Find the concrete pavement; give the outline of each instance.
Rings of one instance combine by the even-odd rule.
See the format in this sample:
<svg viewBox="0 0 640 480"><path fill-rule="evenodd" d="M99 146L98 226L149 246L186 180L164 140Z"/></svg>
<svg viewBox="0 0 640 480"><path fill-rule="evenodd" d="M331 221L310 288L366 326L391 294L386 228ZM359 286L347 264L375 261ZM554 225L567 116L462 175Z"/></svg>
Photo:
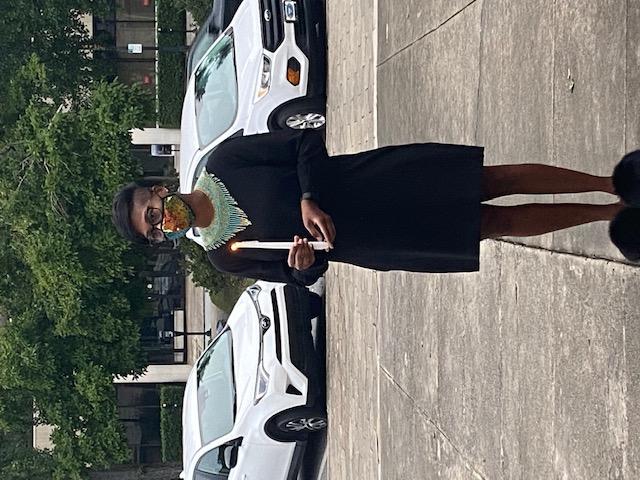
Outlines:
<svg viewBox="0 0 640 480"><path fill-rule="evenodd" d="M331 426L328 439L329 479L604 478L640 479L640 306L640 268L626 265L607 239L605 224L595 224L533 239L482 242L480 273L448 275L382 273L336 264L327 273L327 360L328 404ZM542 162L606 175L624 152L640 145L640 26L640 2L618 0L590 2L539 0L390 0L342 2L327 0L329 58L328 145L333 153L351 152L393 143L436 141L485 145L486 164ZM539 197L538 201L607 201L605 195ZM532 197L519 196L510 201L531 201Z"/></svg>

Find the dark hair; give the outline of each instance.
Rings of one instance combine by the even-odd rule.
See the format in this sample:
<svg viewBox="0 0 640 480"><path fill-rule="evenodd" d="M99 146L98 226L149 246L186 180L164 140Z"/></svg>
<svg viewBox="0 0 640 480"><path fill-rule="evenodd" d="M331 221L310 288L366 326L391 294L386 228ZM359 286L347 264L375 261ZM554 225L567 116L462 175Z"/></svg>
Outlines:
<svg viewBox="0 0 640 480"><path fill-rule="evenodd" d="M135 191L139 188L150 188L162 184L155 179L151 178L144 178L132 182L121 188L114 196L112 204L112 221L116 229L121 236L130 241L137 243L146 243L147 239L142 235L135 231L131 223L131 213L133 206L133 199Z"/></svg>
<svg viewBox="0 0 640 480"><path fill-rule="evenodd" d="M626 208L619 212L611 222L609 228L610 239L623 255L627 259L634 262L640 262L640 209L636 208Z"/></svg>
<svg viewBox="0 0 640 480"><path fill-rule="evenodd" d="M613 182L615 191L622 199L627 204L636 207L640 207L640 150L636 150L625 155L614 169L613 174Z"/></svg>

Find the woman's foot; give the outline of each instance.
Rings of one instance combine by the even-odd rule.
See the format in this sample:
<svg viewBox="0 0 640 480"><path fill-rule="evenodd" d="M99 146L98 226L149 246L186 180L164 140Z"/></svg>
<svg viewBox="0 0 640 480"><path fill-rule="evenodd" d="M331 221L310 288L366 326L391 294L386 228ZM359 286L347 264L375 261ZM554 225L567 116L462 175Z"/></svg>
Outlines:
<svg viewBox="0 0 640 480"><path fill-rule="evenodd" d="M625 208L619 212L611 222L609 228L609 232L610 238L613 243L620 251L625 258L633 262L640 262L640 209L636 208Z"/></svg>
<svg viewBox="0 0 640 480"><path fill-rule="evenodd" d="M615 192L627 206L640 207L640 150L636 150L625 155L614 169L612 179Z"/></svg>

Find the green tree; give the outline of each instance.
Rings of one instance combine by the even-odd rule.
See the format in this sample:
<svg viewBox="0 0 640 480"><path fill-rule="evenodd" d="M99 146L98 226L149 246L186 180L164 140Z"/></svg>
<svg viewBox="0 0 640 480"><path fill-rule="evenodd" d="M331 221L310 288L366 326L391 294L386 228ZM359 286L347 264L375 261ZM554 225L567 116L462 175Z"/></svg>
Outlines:
<svg viewBox="0 0 640 480"><path fill-rule="evenodd" d="M25 433L20 435L12 433L0 433L0 444L3 446L0 450L0 477L4 480L30 480L34 479L43 480L47 480L52 478L53 465L53 460L50 452L44 451L38 451L31 448L25 440Z"/></svg>
<svg viewBox="0 0 640 480"><path fill-rule="evenodd" d="M210 0L174 0L175 6L184 9L192 14L195 21L201 26L207 18L211 11L213 2Z"/></svg>
<svg viewBox="0 0 640 480"><path fill-rule="evenodd" d="M251 280L227 274L222 273L213 268L210 263L204 250L194 242L187 240L181 240L179 247L184 256L184 267L187 272L192 275L193 283L208 290L212 301L219 308L229 313L244 290L254 282Z"/></svg>
<svg viewBox="0 0 640 480"><path fill-rule="evenodd" d="M17 119L16 112L5 108L10 105L11 89L21 82L16 73L34 54L38 56L52 86L49 93L56 100L76 92L81 86L88 85L91 81L100 76L99 62L93 61L91 53L95 46L94 41L80 19L82 15L89 12L100 14L108 11L110 3L106 0L0 0L0 43L3 49L3 60L0 64L0 99L4 107L0 114L0 127L7 127Z"/></svg>
<svg viewBox="0 0 640 480"><path fill-rule="evenodd" d="M0 428L6 431L22 421L7 414L14 406L13 392L31 397L40 421L54 426L54 451L36 456L38 468L51 469L55 479L82 479L88 465L99 467L128 460L128 453L117 417L113 376L140 373L146 363L140 350L135 308L144 294L140 284L132 280L133 263L140 255L116 235L110 220L111 197L118 187L141 172L129 152L129 130L146 122L151 112L151 101L141 88L112 83L97 82L68 101L55 102L46 66L33 55L15 74L24 81L10 90L16 122L6 128L0 144L3 166L0 172L0 309L11 321L0 329ZM21 462L0 464L8 472L18 472Z"/></svg>

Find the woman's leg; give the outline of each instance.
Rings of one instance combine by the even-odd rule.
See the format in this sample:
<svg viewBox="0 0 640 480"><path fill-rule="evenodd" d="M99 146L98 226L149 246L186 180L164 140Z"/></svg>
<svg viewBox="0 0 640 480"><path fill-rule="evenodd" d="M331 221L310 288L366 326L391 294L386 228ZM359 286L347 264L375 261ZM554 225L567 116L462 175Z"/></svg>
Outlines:
<svg viewBox="0 0 640 480"><path fill-rule="evenodd" d="M580 204L551 204L528 204L512 206L481 205L481 239L496 238L504 236L513 236L522 237L539 235L587 223L598 221L611 221L624 206L620 203L602 205Z"/></svg>
<svg viewBox="0 0 640 480"><path fill-rule="evenodd" d="M487 166L483 168L483 201L506 195L517 194L538 194L571 193L598 191L615 194L611 177L604 177L596 176L577 171L541 164L521 164L517 165Z"/></svg>

